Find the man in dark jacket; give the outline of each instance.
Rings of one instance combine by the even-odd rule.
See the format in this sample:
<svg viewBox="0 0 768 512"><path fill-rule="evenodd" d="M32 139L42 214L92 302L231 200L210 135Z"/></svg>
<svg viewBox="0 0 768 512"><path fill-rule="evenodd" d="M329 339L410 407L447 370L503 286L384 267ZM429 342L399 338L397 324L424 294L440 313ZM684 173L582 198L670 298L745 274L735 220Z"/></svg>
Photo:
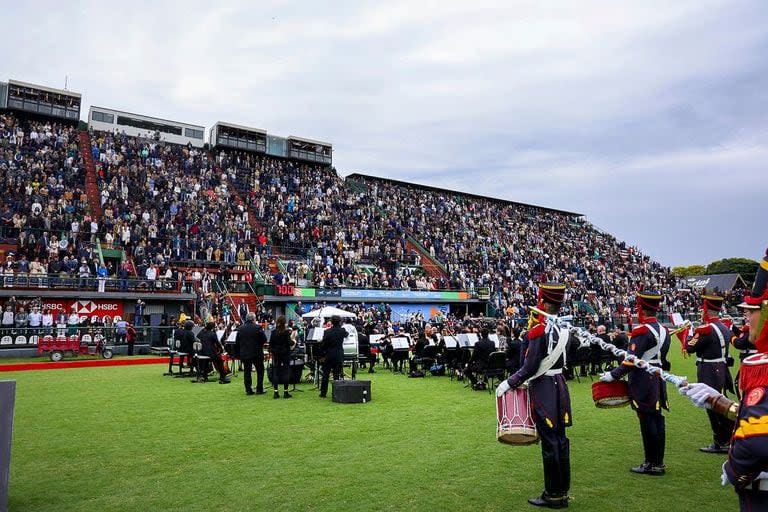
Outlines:
<svg viewBox="0 0 768 512"><path fill-rule="evenodd" d="M495 343L489 339L489 330L483 327L480 332L480 340L475 344L473 352L465 373L466 377L471 381L473 389L483 389L485 386L478 386L478 381L475 373L482 373L488 365L489 356L495 349Z"/></svg>
<svg viewBox="0 0 768 512"><path fill-rule="evenodd" d="M179 367L181 369L184 362L180 359L186 356L186 361L189 371L191 372L193 366L192 362L193 346L196 338L192 332L194 322L190 320L186 320L179 329L174 332L175 345L179 353L187 355L185 356L180 356Z"/></svg>
<svg viewBox="0 0 768 512"><path fill-rule="evenodd" d="M208 322L203 330L198 333L198 338L202 344L202 348L198 355L210 357L211 361L218 372L220 376L219 381L220 384L227 384L231 381L227 379L221 355L223 351L215 332L215 322ZM207 369L202 370L207 372Z"/></svg>
<svg viewBox="0 0 768 512"><path fill-rule="evenodd" d="M256 318L254 313L248 313L245 317L246 323L238 328L236 336L236 345L243 368L245 391L247 395L261 394L265 393L263 386L264 376L264 356L263 349L264 345L267 341L266 336L262 328L254 322ZM253 365L256 365L257 384L255 393L252 388L252 380L251 373Z"/></svg>
<svg viewBox="0 0 768 512"><path fill-rule="evenodd" d="M320 398L326 398L330 374L332 371L334 380L340 380L343 361L343 342L347 335L347 331L340 327L341 321L340 316L333 316L331 319L332 326L323 333L323 337L320 346L320 351L322 355L322 374L320 394Z"/></svg>

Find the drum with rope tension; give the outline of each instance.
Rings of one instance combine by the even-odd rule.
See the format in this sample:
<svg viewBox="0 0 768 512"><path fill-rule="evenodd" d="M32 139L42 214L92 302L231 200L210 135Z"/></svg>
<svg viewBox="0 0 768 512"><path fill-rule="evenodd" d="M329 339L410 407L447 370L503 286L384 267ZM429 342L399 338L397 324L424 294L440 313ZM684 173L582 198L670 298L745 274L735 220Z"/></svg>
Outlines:
<svg viewBox="0 0 768 512"><path fill-rule="evenodd" d="M508 390L503 396L496 398L497 421L497 438L499 442L514 445L526 445L536 443L539 438L531 412L528 389L522 388L517 388Z"/></svg>

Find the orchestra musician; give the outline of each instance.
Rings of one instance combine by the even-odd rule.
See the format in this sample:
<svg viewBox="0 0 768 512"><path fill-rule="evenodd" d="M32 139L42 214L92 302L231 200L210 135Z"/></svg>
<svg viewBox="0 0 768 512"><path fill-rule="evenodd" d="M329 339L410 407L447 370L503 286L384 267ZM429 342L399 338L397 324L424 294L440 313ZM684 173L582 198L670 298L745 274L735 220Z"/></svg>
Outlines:
<svg viewBox="0 0 768 512"><path fill-rule="evenodd" d="M264 346L267 342L266 336L261 326L256 323L256 317L255 313L247 313L245 316L245 323L237 330L235 342L243 369L245 391L247 395L265 394L264 385ZM257 379L255 392L252 387L252 370L255 365Z"/></svg>
<svg viewBox="0 0 768 512"><path fill-rule="evenodd" d="M219 373L219 384L229 384L230 380L226 376L222 356L224 352L224 348L219 341L214 330L216 326L214 322L207 322L203 330L198 333L198 338L202 344L201 355L210 357L211 361L216 369ZM207 369L202 370L207 372Z"/></svg>
<svg viewBox="0 0 768 512"><path fill-rule="evenodd" d="M486 389L485 382L479 382L475 373L482 373L487 367L490 354L495 351L495 344L489 338L489 330L484 326L480 331L480 338L475 345L472 355L464 373L470 381L472 385L472 389L477 390Z"/></svg>
<svg viewBox="0 0 768 512"><path fill-rule="evenodd" d="M333 373L334 380L339 380L341 377L343 361L343 343L348 334L346 330L341 327L341 318L335 315L331 317L331 327L324 332L319 348L321 356L322 370L320 397L324 399L327 395L330 374Z"/></svg>
<svg viewBox="0 0 768 512"><path fill-rule="evenodd" d="M290 356L291 350L295 345L295 340L292 339L291 332L286 325L286 317L282 315L276 318L275 330L271 333L269 341L269 350L272 360L272 380L274 392L273 399L279 399L278 385L283 384L283 398L289 398L293 396L287 391L291 373L290 366Z"/></svg>

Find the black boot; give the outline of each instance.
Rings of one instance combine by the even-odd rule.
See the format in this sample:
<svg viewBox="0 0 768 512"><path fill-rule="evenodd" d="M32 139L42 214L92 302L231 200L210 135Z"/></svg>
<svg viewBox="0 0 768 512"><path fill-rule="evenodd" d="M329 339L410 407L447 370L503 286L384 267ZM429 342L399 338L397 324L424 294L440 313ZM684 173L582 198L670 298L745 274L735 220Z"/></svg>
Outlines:
<svg viewBox="0 0 768 512"><path fill-rule="evenodd" d="M720 445L714 442L709 445L705 447L701 447L699 450L702 452L707 453L720 454L724 454L728 453L729 449L729 445Z"/></svg>
<svg viewBox="0 0 768 512"><path fill-rule="evenodd" d="M273 398L275 399L279 399L280 397L279 393L276 389L273 394Z"/></svg>
<svg viewBox="0 0 768 512"><path fill-rule="evenodd" d="M288 391L284 391L283 394L283 398L291 398L292 396Z"/></svg>
<svg viewBox="0 0 768 512"><path fill-rule="evenodd" d="M649 462L644 462L644 463L636 467L631 468L630 471L637 474L641 474L653 476L661 476L665 474L665 468L663 465L653 464Z"/></svg>
<svg viewBox="0 0 768 512"><path fill-rule="evenodd" d="M568 508L568 496L549 496L546 492L538 497L528 499L528 503L535 506L544 507L552 509L557 509Z"/></svg>

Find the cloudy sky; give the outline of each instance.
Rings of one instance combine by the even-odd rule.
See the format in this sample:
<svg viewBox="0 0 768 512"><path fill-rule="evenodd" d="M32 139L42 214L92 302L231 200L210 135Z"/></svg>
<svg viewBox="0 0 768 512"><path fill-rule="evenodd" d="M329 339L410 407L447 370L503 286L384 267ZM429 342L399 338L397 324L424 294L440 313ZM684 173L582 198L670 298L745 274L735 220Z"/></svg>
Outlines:
<svg viewBox="0 0 768 512"><path fill-rule="evenodd" d="M759 259L768 242L768 7L764 0L588 1L421 1L249 2L140 2L1 2L6 44L0 52L0 80L11 78L62 88L67 75L70 89L84 94L84 119L90 104L210 126L220 120L261 128L279 135L296 135L333 142L335 167L343 174L361 172L579 212L601 228L638 247L667 266L702 263L733 255ZM749 219L761 219L761 227L749 226Z"/></svg>

